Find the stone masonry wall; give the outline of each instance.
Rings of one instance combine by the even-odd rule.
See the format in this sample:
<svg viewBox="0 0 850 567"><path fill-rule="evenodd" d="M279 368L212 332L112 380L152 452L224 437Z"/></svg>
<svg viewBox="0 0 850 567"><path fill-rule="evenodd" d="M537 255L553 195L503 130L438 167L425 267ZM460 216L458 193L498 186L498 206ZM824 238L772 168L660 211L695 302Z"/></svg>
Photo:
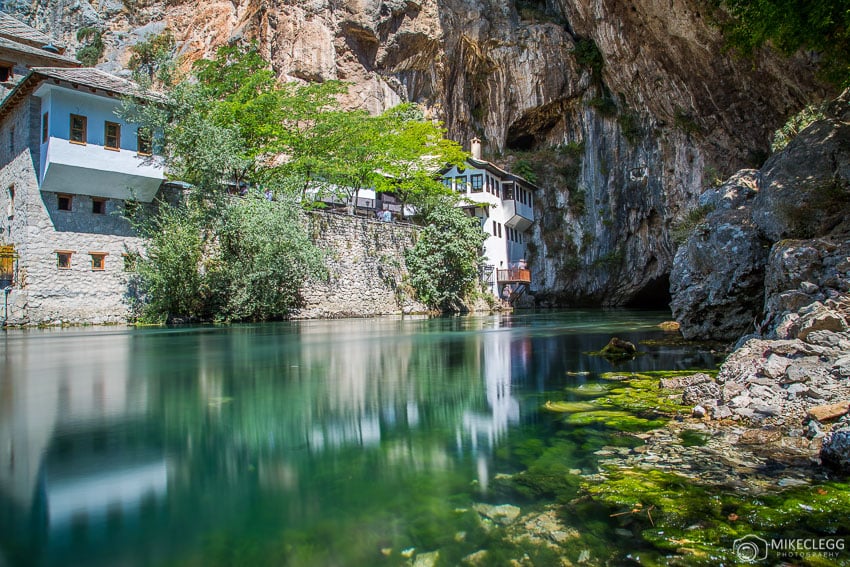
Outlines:
<svg viewBox="0 0 850 567"><path fill-rule="evenodd" d="M404 223L385 223L363 218L313 212L309 217L311 234L315 244L326 251L326 263L329 273L328 281L308 281L301 292L305 303L295 316L300 318L361 317L392 314L422 313L428 310L426 306L412 299L412 291L405 282L407 271L404 261L404 251L415 244L419 232L417 227Z"/></svg>
<svg viewBox="0 0 850 567"><path fill-rule="evenodd" d="M18 255L16 285L8 297L8 323L20 325L53 324L94 324L126 322L129 306L128 285L133 274L125 271L124 254L137 252L143 248L143 240L134 236L131 226L122 216L124 200L107 199L105 214L94 214L91 196L73 195L71 211L58 211L58 194L39 191L37 178L39 121L39 107L33 98L19 105L4 122L2 130L3 141L0 162L5 165L0 171L0 201L2 242L14 244ZM70 269L58 268L57 250L72 251ZM103 270L93 270L91 252L106 254ZM10 208L10 188L14 188L14 198ZM15 134L13 141L8 138L13 124Z"/></svg>

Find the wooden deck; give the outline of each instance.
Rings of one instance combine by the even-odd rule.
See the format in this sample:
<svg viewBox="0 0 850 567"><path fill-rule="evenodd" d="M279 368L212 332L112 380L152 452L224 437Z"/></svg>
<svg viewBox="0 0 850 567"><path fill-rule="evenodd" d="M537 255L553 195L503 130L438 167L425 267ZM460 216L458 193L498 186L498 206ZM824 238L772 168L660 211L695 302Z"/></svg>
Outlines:
<svg viewBox="0 0 850 567"><path fill-rule="evenodd" d="M531 277L530 270L527 269L511 268L509 269L501 269L497 270L497 280L499 284L503 283L507 284L512 283L531 283Z"/></svg>

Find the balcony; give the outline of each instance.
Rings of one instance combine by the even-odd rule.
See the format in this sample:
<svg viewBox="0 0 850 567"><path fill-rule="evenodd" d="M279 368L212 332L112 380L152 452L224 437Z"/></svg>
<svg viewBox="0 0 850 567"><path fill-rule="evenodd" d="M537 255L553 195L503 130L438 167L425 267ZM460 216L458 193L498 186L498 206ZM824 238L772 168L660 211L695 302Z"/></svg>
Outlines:
<svg viewBox="0 0 850 567"><path fill-rule="evenodd" d="M497 270L497 280L499 284L514 283L531 283L531 274L529 269L511 268L508 269L501 269Z"/></svg>
<svg viewBox="0 0 850 567"><path fill-rule="evenodd" d="M521 232L525 231L532 226L534 218L533 209L529 206L513 199L502 200L502 205L505 216L505 226L512 228Z"/></svg>
<svg viewBox="0 0 850 567"><path fill-rule="evenodd" d="M64 139L51 137L46 145L42 145L41 190L60 193L81 194L104 198L131 199L149 203L154 197L164 177L164 169L162 159L158 157L140 156L133 150L112 151L98 145L88 144L76 144Z"/></svg>

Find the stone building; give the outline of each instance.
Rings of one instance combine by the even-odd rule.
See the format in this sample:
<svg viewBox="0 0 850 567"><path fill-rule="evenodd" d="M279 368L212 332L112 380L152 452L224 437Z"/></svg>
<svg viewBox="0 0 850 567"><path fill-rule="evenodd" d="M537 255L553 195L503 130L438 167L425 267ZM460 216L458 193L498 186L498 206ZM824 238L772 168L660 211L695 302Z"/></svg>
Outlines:
<svg viewBox="0 0 850 567"><path fill-rule="evenodd" d="M127 208L151 202L161 187L165 172L160 158L150 155L150 142L133 124L126 123L117 114L122 97L139 95L136 84L93 68L79 68L79 64L64 57L48 38L3 14L3 30L0 34L0 62L6 62L7 93L0 106L0 244L14 251L12 282L4 291L3 323L12 324L102 323L126 321L128 306L128 285L133 269L133 260L143 244L124 215Z"/></svg>

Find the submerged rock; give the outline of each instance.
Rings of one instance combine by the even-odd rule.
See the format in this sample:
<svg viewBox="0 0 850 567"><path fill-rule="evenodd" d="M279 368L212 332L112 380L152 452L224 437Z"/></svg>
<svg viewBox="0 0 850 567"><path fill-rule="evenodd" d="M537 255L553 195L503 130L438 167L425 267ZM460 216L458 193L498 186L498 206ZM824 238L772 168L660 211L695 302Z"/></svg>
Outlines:
<svg viewBox="0 0 850 567"><path fill-rule="evenodd" d="M637 354L637 347L631 342L615 337L610 339L607 345L600 350L598 354L606 358L630 358Z"/></svg>
<svg viewBox="0 0 850 567"><path fill-rule="evenodd" d="M507 526L516 521L520 514L520 508L511 504L493 505L482 503L477 503L473 505L473 509L481 515L499 524Z"/></svg>

